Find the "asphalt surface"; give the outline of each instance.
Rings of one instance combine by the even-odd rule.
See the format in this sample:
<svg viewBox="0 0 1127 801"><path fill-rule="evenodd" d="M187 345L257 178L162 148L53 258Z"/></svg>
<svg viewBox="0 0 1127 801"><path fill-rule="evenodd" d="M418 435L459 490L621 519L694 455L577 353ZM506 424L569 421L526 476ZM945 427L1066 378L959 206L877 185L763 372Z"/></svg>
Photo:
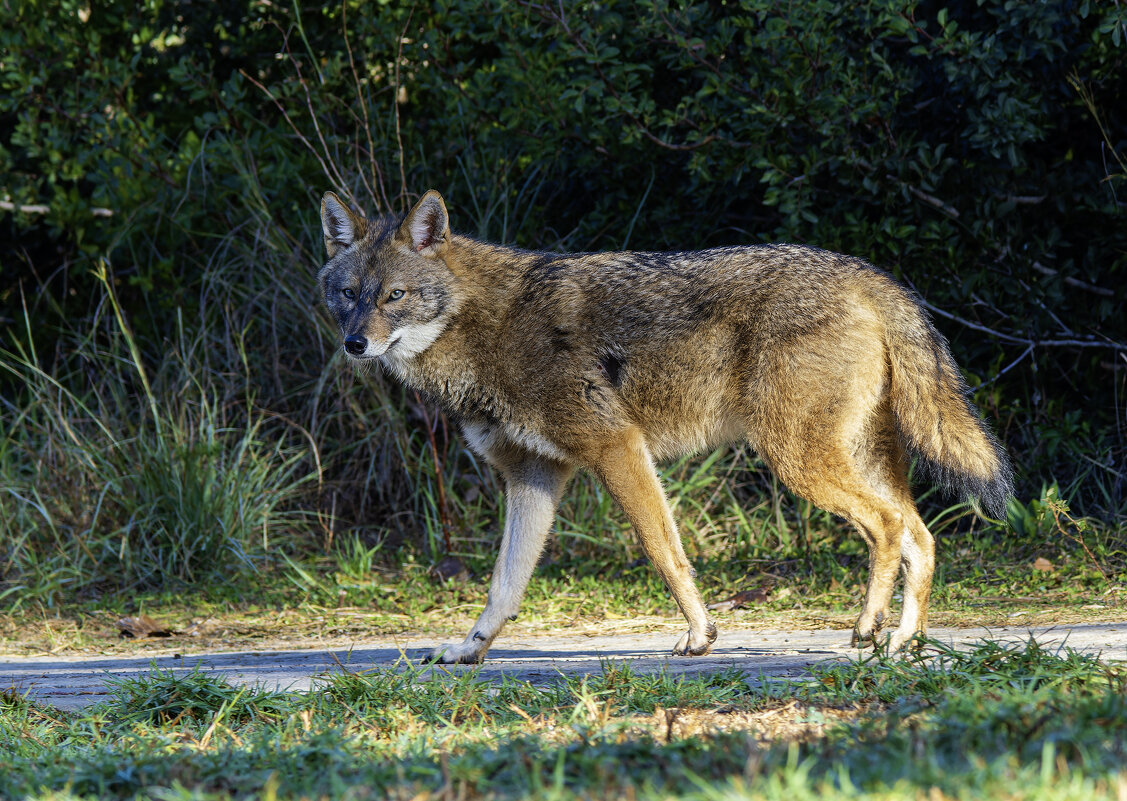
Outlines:
<svg viewBox="0 0 1127 801"><path fill-rule="evenodd" d="M607 660L626 664L636 672L668 671L673 674L692 675L734 667L745 671L750 683L773 677L802 678L812 665L832 660L856 659L870 653L849 647L849 630L763 631L724 629L711 654L704 657L674 657L667 655L675 639L668 632L607 636L501 636L480 668L480 678L492 681L504 675L541 684L557 680L563 675L599 673ZM78 709L110 698L106 678L143 676L153 670L188 672L196 669L223 676L232 684L284 690L309 690L320 675L345 670L356 672L400 667L421 660L439 641L423 640L398 643L389 640L358 643L351 649L232 652L168 656L166 649L158 657L0 657L0 690L12 689L64 709ZM961 648L986 639L1016 644L1033 637L1048 648L1066 647L1109 660L1127 660L1127 621L1118 623L1080 624L1047 628L933 629L928 634L938 640ZM438 671L465 671L473 667L431 667Z"/></svg>

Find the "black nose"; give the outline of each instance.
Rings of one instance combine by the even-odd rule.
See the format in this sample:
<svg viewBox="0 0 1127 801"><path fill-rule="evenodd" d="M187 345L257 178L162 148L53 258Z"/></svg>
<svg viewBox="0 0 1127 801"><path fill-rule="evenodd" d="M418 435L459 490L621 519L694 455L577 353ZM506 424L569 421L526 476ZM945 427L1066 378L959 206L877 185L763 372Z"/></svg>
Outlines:
<svg viewBox="0 0 1127 801"><path fill-rule="evenodd" d="M365 337L357 335L350 335L345 339L344 344L345 348L350 355L357 356L363 354L367 347L367 341Z"/></svg>

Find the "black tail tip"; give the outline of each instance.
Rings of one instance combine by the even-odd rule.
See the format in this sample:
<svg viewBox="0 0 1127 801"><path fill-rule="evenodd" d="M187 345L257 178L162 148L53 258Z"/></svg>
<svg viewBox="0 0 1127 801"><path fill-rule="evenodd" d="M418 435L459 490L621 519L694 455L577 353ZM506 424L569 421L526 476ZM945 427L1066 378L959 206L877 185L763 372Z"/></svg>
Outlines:
<svg viewBox="0 0 1127 801"><path fill-rule="evenodd" d="M988 479L980 479L972 477L963 477L962 488L966 495L976 498L982 511L995 520L1006 520L1008 504L1014 493L1014 478L1012 466L1007 455L999 443L993 442L997 459L997 468L994 475Z"/></svg>
<svg viewBox="0 0 1127 801"><path fill-rule="evenodd" d="M977 500L981 510L994 520L1006 521L1009 501L1014 495L1012 477L1008 474L1003 477L995 477L993 481L983 482L977 486L967 487L967 494Z"/></svg>
<svg viewBox="0 0 1127 801"><path fill-rule="evenodd" d="M1000 444L995 441L996 467L993 475L986 477L971 475L946 466L937 464L928 460L923 460L923 472L934 482L951 494L976 503L976 507L984 514L994 520L1006 521L1009 500L1014 494L1014 476L1010 460Z"/></svg>

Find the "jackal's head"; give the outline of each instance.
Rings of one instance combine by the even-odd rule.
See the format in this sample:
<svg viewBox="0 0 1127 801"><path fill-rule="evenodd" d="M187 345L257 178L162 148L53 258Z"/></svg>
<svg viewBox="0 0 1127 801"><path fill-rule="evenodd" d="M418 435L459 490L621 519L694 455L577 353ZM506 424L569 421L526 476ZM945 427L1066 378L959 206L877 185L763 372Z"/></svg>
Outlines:
<svg viewBox="0 0 1127 801"><path fill-rule="evenodd" d="M429 348L440 335L458 308L457 280L445 262L450 245L448 214L441 196L433 190L426 193L405 217L368 221L354 214L332 191L325 194L321 204L321 216L328 261L319 273L319 284L325 304L339 325L346 353L354 360L365 361L380 358L397 367Z"/></svg>

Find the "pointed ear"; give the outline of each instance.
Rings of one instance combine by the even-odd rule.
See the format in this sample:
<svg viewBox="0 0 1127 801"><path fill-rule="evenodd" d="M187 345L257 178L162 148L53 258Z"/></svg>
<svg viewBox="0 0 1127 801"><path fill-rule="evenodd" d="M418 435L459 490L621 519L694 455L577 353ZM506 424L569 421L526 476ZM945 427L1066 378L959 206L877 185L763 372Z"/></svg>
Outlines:
<svg viewBox="0 0 1127 801"><path fill-rule="evenodd" d="M441 196L436 190L429 190L417 203L408 214L398 230L396 236L397 241L417 253L430 258L440 257L445 251L449 240L449 227L448 212Z"/></svg>
<svg viewBox="0 0 1127 801"><path fill-rule="evenodd" d="M362 237L366 229L366 223L364 219L354 214L341 200L336 194L330 191L324 194L321 204L321 215L325 246L330 259L338 252L346 248Z"/></svg>

